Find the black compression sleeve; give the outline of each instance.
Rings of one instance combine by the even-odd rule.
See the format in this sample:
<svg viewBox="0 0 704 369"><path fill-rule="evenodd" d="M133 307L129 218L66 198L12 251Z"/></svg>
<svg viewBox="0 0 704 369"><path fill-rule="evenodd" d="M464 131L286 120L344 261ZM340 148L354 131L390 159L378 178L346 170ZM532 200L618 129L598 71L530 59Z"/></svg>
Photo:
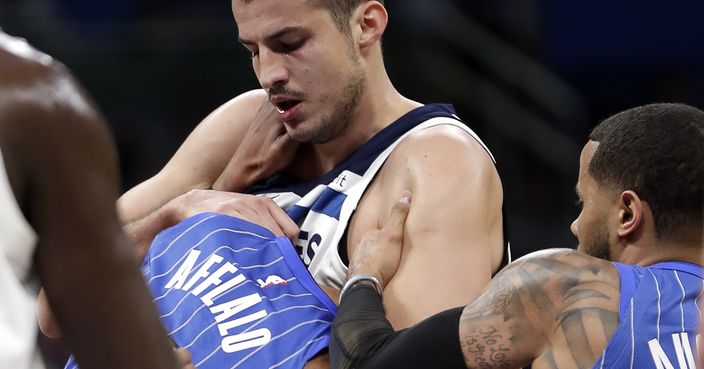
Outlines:
<svg viewBox="0 0 704 369"><path fill-rule="evenodd" d="M330 342L330 357L331 369L357 369L432 368L467 369L459 341L459 321L463 308L450 309L435 315L410 328L396 332L385 317L381 298L371 285L357 284L345 293L333 324L333 331Z"/></svg>

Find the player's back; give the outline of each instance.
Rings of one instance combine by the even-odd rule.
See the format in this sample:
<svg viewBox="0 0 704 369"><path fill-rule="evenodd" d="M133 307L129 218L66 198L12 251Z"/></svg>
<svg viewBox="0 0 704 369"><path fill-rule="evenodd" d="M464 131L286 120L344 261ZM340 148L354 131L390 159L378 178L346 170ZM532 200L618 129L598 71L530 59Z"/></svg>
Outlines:
<svg viewBox="0 0 704 369"><path fill-rule="evenodd" d="M619 324L602 355L595 364L593 368L681 369L696 368L696 338L700 313L696 299L701 295L703 282L702 277L703 268L698 265L682 262L663 262L647 267L642 267L618 263L614 263L619 272L621 285L620 294Z"/></svg>

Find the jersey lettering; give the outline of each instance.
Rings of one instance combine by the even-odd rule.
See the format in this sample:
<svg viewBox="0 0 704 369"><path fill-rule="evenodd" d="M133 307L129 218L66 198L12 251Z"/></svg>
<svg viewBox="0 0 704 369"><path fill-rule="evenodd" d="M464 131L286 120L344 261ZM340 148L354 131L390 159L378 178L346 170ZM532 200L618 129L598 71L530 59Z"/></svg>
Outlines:
<svg viewBox="0 0 704 369"><path fill-rule="evenodd" d="M224 260L222 256L213 253L183 286L183 283L190 275L201 251L195 249L190 251L186 259L165 287L171 287L188 292L197 297L208 288L216 286L200 299L206 306L210 307L218 296L245 281L247 279L241 274L234 274L239 271L230 261L221 265L218 269L211 273L210 270L215 264L219 264ZM223 338L220 344L224 352L231 353L263 345L271 341L271 333L267 327L248 332L230 335L229 330L236 327L267 317L267 311L263 309L247 314L243 314L245 310L250 309L263 301L259 293L254 293L228 301L210 308L210 313L215 314L213 318L218 325L218 331ZM203 281L194 288L192 287L203 278ZM229 278L224 276L229 273Z"/></svg>
<svg viewBox="0 0 704 369"><path fill-rule="evenodd" d="M295 247L296 251L301 257L303 261L306 266L310 265L311 262L320 248L323 241L321 234L316 233L311 236L308 232L304 231L300 231L298 241Z"/></svg>
<svg viewBox="0 0 704 369"><path fill-rule="evenodd" d="M314 234L309 241L307 245L306 252L306 253L308 260L313 260L314 257L319 248L319 246L322 242L322 238L320 234Z"/></svg>
<svg viewBox="0 0 704 369"><path fill-rule="evenodd" d="M678 369L696 369L696 366L692 348L688 336L688 332L672 334L672 339L676 354L678 366ZM675 369L675 368L657 339L654 338L647 342L655 365L657 369ZM701 335L697 335L697 344L699 341Z"/></svg>

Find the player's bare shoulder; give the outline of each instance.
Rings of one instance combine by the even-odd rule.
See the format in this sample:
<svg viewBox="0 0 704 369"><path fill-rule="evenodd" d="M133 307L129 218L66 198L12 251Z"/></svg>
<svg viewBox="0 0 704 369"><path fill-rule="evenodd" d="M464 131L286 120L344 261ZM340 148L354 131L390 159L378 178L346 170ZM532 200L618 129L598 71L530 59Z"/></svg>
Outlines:
<svg viewBox="0 0 704 369"><path fill-rule="evenodd" d="M2 89L0 96L0 128L7 150L19 152L31 151L46 144L62 143L57 138L73 125L96 126L92 123L101 120L90 102L64 65L47 55L35 49L24 40L0 32L0 85ZM12 142L24 142L13 150Z"/></svg>
<svg viewBox="0 0 704 369"><path fill-rule="evenodd" d="M602 282L618 288L618 272L615 267L611 262L605 260L590 256L584 253L571 249L546 249L529 254L515 261L510 267L511 269L516 268L527 271L533 271L545 276L546 279L555 280L566 286L581 283Z"/></svg>
<svg viewBox="0 0 704 369"><path fill-rule="evenodd" d="M248 125L247 124L252 122L259 108L267 99L267 93L262 89L257 89L242 93L226 102L217 108L206 117L201 124L212 125L245 125L244 130Z"/></svg>
<svg viewBox="0 0 704 369"><path fill-rule="evenodd" d="M426 176L435 174L439 175L450 173L460 174L464 171L471 173L476 177L480 174L488 179L500 183L490 152L474 133L454 125L443 124L423 129L413 133L400 142L398 146L390 156L385 166L390 171L401 170L410 174ZM398 172L393 175L404 174Z"/></svg>
<svg viewBox="0 0 704 369"><path fill-rule="evenodd" d="M0 32L0 83L3 87L3 92L0 96L0 104L4 104L0 112L7 115L16 115L20 110L26 118L23 127L27 129L37 128L52 129L57 120L47 119L30 119L44 113L61 113L83 116L87 116L93 120L97 118L95 110L80 86L75 81L66 67L48 55L36 50L23 39L10 36ZM42 127L30 127L29 124L42 124ZM64 124L69 124L76 120L66 119Z"/></svg>
<svg viewBox="0 0 704 369"><path fill-rule="evenodd" d="M38 51L32 47L23 39L17 38L0 32L0 86L2 86L2 94L0 94L0 114L8 115L13 114L15 110L26 104L36 104L42 100L33 93L38 85L43 85L55 75L55 62L51 57Z"/></svg>
<svg viewBox="0 0 704 369"><path fill-rule="evenodd" d="M531 306L543 314L548 314L547 320L556 324L553 330L566 324L576 316L591 314L597 316L604 326L613 331L618 321L619 295L620 280L617 269L611 262L571 249L550 249L532 253L514 262L506 268L505 277L511 279L511 284L528 293L531 303L525 306Z"/></svg>
<svg viewBox="0 0 704 369"><path fill-rule="evenodd" d="M35 49L26 42L26 40L8 35L0 31L0 79L5 83L3 86L26 83L26 74L33 72L39 74L48 72L51 65L55 63L51 57Z"/></svg>

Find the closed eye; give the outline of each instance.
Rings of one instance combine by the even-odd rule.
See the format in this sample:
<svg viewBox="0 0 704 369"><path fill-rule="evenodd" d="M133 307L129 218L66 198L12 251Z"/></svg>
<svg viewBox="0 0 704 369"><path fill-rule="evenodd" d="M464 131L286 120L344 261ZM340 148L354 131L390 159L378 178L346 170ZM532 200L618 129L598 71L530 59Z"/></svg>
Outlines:
<svg viewBox="0 0 704 369"><path fill-rule="evenodd" d="M286 54L291 53L299 49L305 43L306 39L299 39L301 40L297 40L290 42L279 42L275 51Z"/></svg>

